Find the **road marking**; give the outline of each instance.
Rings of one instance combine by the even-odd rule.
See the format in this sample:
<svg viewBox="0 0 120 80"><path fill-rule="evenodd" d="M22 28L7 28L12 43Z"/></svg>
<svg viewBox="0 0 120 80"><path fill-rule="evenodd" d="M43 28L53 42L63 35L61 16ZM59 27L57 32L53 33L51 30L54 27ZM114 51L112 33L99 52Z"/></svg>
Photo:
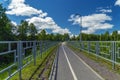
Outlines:
<svg viewBox="0 0 120 80"><path fill-rule="evenodd" d="M77 55L71 50L71 51L82 63L87 67L97 76L102 80L106 80L103 78L95 71L87 64ZM69 47L68 49L70 50Z"/></svg>
<svg viewBox="0 0 120 80"><path fill-rule="evenodd" d="M74 80L78 80L75 73L73 69L67 56L66 52L63 47L64 46L62 46L64 54L66 58L68 64L71 72L73 76Z"/></svg>

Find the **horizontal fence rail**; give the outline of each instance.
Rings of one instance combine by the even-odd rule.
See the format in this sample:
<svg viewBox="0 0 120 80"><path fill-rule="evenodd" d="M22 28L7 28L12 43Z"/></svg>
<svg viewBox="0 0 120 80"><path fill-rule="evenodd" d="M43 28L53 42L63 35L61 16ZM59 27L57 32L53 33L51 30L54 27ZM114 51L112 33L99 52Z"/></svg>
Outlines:
<svg viewBox="0 0 120 80"><path fill-rule="evenodd" d="M36 57L41 56L42 59L42 54L45 52L51 47L57 44L59 42L45 41L0 41L0 76L2 76L2 74L7 73L8 75L9 76L5 79L8 80L17 73L19 72L19 80L23 79L22 78L22 75L21 70L30 63L32 62L30 61L34 61L34 65L36 65ZM2 66L6 64L10 64L6 66L7 67ZM17 69L13 71L12 69L15 68Z"/></svg>
<svg viewBox="0 0 120 80"><path fill-rule="evenodd" d="M70 41L67 43L74 47L80 49L80 50L88 52L90 54L92 54L96 56L97 59L99 57L111 62L112 64L112 68L114 69L115 68L115 64L116 64L120 65L120 41L80 41L82 42L78 41Z"/></svg>

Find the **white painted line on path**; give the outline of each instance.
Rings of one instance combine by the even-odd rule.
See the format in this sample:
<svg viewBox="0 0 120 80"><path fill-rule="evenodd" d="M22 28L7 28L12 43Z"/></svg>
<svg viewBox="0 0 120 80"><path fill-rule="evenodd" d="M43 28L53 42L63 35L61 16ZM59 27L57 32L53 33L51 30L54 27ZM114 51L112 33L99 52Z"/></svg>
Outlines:
<svg viewBox="0 0 120 80"><path fill-rule="evenodd" d="M64 54L66 58L68 64L71 72L73 76L74 80L78 80L75 73L73 69L67 56L66 51L65 51L63 46L62 46Z"/></svg>
<svg viewBox="0 0 120 80"><path fill-rule="evenodd" d="M97 76L102 80L106 80L103 78L94 70L87 64L77 55L71 50L71 51L82 63L87 67ZM68 49L70 50L69 47Z"/></svg>

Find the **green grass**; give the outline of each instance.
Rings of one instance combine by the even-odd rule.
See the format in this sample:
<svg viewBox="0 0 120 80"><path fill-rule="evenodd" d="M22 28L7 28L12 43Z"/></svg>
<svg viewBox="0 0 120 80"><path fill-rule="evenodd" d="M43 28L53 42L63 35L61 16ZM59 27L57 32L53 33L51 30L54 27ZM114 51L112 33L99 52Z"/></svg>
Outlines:
<svg viewBox="0 0 120 80"><path fill-rule="evenodd" d="M36 66L34 66L34 62L33 61L28 65L24 68L23 67L22 73L22 77L25 79L29 77L30 77L30 76L33 72L38 66L41 62L42 64L42 60L43 62L46 56L47 57L48 54L52 51L54 51L52 50L56 48L56 46L52 47L46 52L48 53L43 53L42 58L40 57L42 56L37 57L36 62ZM3 72L5 73L0 74L0 80L4 80L5 78L9 76L8 71ZM11 73L12 73L17 70L17 62L16 65L11 68ZM17 74L13 76L11 80L19 80L18 77L18 72ZM2 68L3 67L5 68L6 67L12 64L8 64L4 66L5 65L1 65L3 66L1 67L0 70L4 69ZM24 60L23 63L24 64L27 62ZM38 50L37 53L39 52ZM30 60L29 58L28 61Z"/></svg>
<svg viewBox="0 0 120 80"><path fill-rule="evenodd" d="M82 52L77 48L76 48L73 46L69 44L68 43L68 47L69 47L77 53L81 53L86 56L86 57L91 59L98 63L102 66L103 65L107 67L108 69L112 71L120 74L120 65L115 64L115 69L112 68L112 62L110 62L102 58L98 57L96 57L96 55L88 53L89 52L83 51Z"/></svg>
<svg viewBox="0 0 120 80"><path fill-rule="evenodd" d="M112 47L113 43L114 42L110 42L102 41L98 42L98 46L96 46L97 42L98 41L91 41L93 42L89 41L91 42L87 41L84 41L82 42L84 46L84 50L91 52L91 53L96 54L96 50L100 50L99 51L99 56L101 56L110 60L111 60L111 55L112 49L113 45ZM120 42L116 42L116 48L115 46L116 50L116 54L117 54L116 58L116 62L120 62L120 57L119 59L120 56L118 58L118 55L120 55L120 51L119 48L120 50ZM81 45L80 42L76 41L74 42L68 42L71 44L75 47L78 48L80 48ZM96 48L96 47L100 47L97 49ZM90 44L89 45L89 43L90 43ZM90 50L88 50L88 49L89 49Z"/></svg>
<svg viewBox="0 0 120 80"><path fill-rule="evenodd" d="M9 76L8 71L3 72L5 73L0 74L0 80L2 80ZM11 68L11 72L12 74L15 70L16 72L17 66L17 65L16 65ZM5 68L11 65L13 63L6 65L2 66L5 67ZM3 69L2 67L1 70Z"/></svg>
<svg viewBox="0 0 120 80"><path fill-rule="evenodd" d="M34 62L33 61L27 66L23 69L22 70L22 79L25 80L29 79L33 73L37 68L45 59L56 47L57 46L55 46L51 48L46 52L48 53L43 53L42 59L41 56L37 57L36 61L36 65L34 67ZM10 80L19 80L19 73L17 73L17 74L13 76Z"/></svg>
<svg viewBox="0 0 120 80"><path fill-rule="evenodd" d="M41 67L38 68L35 74L32 78L36 80L37 79L38 79L39 74L40 74L43 68L47 67L49 68L46 68L46 69L43 73L42 75L44 75L44 77L48 78L50 74L51 69L53 61L54 61L56 49L51 53L53 54L49 54L49 55L46 60L45 60L41 66ZM46 61L47 63L49 57L50 61L49 59L49 65L46 66Z"/></svg>

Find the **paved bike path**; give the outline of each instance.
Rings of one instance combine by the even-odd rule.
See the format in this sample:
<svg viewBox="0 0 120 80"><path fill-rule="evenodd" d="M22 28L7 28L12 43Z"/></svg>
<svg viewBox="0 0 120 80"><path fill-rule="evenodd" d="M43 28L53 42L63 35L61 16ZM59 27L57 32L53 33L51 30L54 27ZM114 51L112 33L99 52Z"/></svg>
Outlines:
<svg viewBox="0 0 120 80"><path fill-rule="evenodd" d="M59 49L58 65L57 74L57 80L105 80L98 74L90 67L79 57L71 50L66 46L63 44L62 44Z"/></svg>

